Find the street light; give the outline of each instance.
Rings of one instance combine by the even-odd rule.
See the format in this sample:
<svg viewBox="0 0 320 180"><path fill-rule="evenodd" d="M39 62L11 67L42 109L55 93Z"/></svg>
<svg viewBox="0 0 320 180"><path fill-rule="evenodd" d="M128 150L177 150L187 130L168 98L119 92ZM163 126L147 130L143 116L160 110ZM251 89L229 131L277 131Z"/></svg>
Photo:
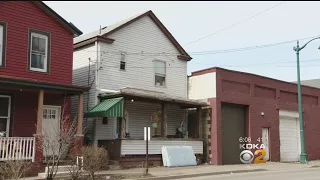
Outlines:
<svg viewBox="0 0 320 180"><path fill-rule="evenodd" d="M305 149L304 132L304 126L302 114L302 99L301 90L300 73L300 69L299 56L299 52L303 49L304 49L306 45L310 43L312 41L318 39L320 39L320 37L319 37L312 39L306 43L306 44L301 47L299 47L299 41L297 41L297 46L292 49L295 51L296 51L297 59L297 74L298 98L298 104L299 114L300 132L301 150L300 158L300 162L301 164L305 164L309 161L308 160L307 154ZM319 50L320 48L320 47L318 48Z"/></svg>

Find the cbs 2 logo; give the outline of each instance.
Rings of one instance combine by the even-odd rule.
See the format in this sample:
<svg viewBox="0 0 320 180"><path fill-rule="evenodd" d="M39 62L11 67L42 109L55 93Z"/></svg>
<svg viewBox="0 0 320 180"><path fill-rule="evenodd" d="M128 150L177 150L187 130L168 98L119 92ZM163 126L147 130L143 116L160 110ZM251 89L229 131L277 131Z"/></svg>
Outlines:
<svg viewBox="0 0 320 180"><path fill-rule="evenodd" d="M240 158L241 162L247 164L251 164L251 163L254 159L254 164L266 163L266 160L262 159L266 156L266 151L262 149L261 149L254 151L254 155L250 150L245 150L240 153ZM256 158L254 157L257 156Z"/></svg>

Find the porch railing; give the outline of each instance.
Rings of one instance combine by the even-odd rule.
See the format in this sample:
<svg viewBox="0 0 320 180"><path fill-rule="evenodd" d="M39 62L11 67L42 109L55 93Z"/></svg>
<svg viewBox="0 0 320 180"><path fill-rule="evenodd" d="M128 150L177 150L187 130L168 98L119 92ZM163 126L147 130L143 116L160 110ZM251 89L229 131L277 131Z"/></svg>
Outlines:
<svg viewBox="0 0 320 180"><path fill-rule="evenodd" d="M32 162L34 162L35 154L35 138L33 137L0 137L0 161L15 160L32 160Z"/></svg>

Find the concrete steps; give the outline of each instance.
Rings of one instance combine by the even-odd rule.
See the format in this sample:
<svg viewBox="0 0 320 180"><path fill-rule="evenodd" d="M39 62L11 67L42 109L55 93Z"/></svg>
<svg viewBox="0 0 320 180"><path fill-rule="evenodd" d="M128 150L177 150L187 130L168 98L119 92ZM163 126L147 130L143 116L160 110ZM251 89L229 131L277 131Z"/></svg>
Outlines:
<svg viewBox="0 0 320 180"><path fill-rule="evenodd" d="M71 166L69 165L65 165L63 166L59 166L58 169L56 176L57 177L63 177L68 176L70 175L69 168L71 168ZM47 173L50 168L48 169L46 166L45 170L46 171L42 173L38 173L38 177L41 178L46 178Z"/></svg>

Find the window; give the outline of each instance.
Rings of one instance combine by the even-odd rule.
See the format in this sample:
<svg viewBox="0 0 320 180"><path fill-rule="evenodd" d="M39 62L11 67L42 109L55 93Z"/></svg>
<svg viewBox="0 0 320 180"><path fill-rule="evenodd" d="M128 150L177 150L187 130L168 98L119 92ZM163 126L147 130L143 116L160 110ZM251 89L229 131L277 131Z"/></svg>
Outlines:
<svg viewBox="0 0 320 180"><path fill-rule="evenodd" d="M43 33L36 31L30 31L29 38L30 36L29 43L29 56L30 54L29 61L29 70L33 71L44 72L48 72L49 58L49 52L50 38L48 33Z"/></svg>
<svg viewBox="0 0 320 180"><path fill-rule="evenodd" d="M158 86L165 86L166 74L166 62L162 61L160 61L156 60L155 63L155 85Z"/></svg>
<svg viewBox="0 0 320 180"><path fill-rule="evenodd" d="M2 135L6 135L8 138L9 132L10 114L10 96L2 95L0 95L0 138Z"/></svg>
<svg viewBox="0 0 320 180"><path fill-rule="evenodd" d="M102 124L105 124L103 125L108 124L108 117L103 117L102 122Z"/></svg>
<svg viewBox="0 0 320 180"><path fill-rule="evenodd" d="M46 119L56 119L56 115L57 113L55 109L51 109L47 108L43 110L43 118Z"/></svg>
<svg viewBox="0 0 320 180"><path fill-rule="evenodd" d="M120 70L125 70L125 64L126 64L125 60L126 56L125 53L121 53L120 58Z"/></svg>
<svg viewBox="0 0 320 180"><path fill-rule="evenodd" d="M5 53L6 37L6 24L1 22L0 23L0 67L4 67L5 65Z"/></svg>

